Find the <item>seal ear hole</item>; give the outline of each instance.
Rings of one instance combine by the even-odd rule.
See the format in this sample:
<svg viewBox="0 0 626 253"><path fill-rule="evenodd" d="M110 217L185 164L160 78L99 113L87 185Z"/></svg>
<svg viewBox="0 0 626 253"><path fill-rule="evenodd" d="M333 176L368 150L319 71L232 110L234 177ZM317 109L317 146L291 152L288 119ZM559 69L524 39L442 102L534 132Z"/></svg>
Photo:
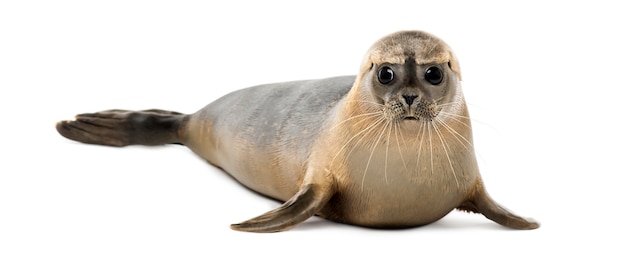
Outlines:
<svg viewBox="0 0 626 253"><path fill-rule="evenodd" d="M431 67L429 67L425 72L424 76L426 80L427 81L433 85L437 85L441 83L443 80L443 72L439 67L433 66Z"/></svg>
<svg viewBox="0 0 626 253"><path fill-rule="evenodd" d="M382 66L384 67L379 68L378 73L378 80L381 84L386 85L391 83L394 79L395 75L393 71L390 67L386 66Z"/></svg>

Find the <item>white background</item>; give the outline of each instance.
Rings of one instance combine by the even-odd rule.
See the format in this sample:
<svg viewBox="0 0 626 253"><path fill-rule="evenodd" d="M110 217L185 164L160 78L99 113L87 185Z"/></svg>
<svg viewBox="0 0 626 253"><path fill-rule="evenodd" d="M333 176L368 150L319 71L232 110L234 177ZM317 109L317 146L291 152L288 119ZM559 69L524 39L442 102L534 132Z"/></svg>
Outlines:
<svg viewBox="0 0 626 253"><path fill-rule="evenodd" d="M0 161L0 252L222 252L226 250L311 252L347 250L358 252L379 250L411 252L454 251L516 252L539 251L623 252L624 210L624 97L625 20L622 6L602 1L544 1L516 3L473 1L313 1L306 3L263 1L4 1L0 3L0 87L2 151ZM536 218L543 226L534 231L515 231L499 226L480 215L455 212L432 225L404 230L373 230L312 218L289 232L260 234L231 231L227 225L253 217L280 205L247 190L218 169L212 167L181 146L110 148L77 143L61 138L53 128L56 121L72 118L74 114L116 108L137 110L155 108L191 113L230 91L256 84L356 74L363 55L373 42L391 32L408 29L426 30L445 40L459 56L464 79L463 86L474 122L474 137L484 180L492 197L518 214ZM249 97L251 103L261 98Z"/></svg>

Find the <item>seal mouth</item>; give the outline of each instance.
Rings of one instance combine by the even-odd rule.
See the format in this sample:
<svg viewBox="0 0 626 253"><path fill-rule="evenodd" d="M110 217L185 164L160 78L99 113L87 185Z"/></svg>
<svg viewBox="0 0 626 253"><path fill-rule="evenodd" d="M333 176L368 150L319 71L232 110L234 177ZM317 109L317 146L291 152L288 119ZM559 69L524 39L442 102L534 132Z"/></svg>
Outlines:
<svg viewBox="0 0 626 253"><path fill-rule="evenodd" d="M417 118L413 116L408 116L404 117L404 120L407 120L418 121L418 118Z"/></svg>

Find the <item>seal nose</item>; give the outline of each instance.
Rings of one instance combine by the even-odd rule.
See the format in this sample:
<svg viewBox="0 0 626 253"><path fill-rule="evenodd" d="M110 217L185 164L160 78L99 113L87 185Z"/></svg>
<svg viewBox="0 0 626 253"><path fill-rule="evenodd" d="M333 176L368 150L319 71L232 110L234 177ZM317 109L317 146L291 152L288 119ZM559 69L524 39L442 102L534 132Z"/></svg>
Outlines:
<svg viewBox="0 0 626 253"><path fill-rule="evenodd" d="M405 100L410 107L414 101L417 97L418 96L414 96L402 95L402 96Z"/></svg>

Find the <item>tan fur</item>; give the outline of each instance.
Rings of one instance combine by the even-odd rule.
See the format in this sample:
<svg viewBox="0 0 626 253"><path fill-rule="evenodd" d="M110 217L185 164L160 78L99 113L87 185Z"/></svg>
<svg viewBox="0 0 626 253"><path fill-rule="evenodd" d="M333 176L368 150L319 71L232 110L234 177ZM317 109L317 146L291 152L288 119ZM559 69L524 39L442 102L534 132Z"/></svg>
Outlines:
<svg viewBox="0 0 626 253"><path fill-rule="evenodd" d="M334 221L363 226L385 228L418 226L434 222L456 208L479 213L502 225L519 229L534 229L540 225L535 221L517 216L499 205L488 196L482 181L475 158L469 114L460 86L461 75L458 61L449 46L435 36L419 31L405 31L389 35L376 42L367 53L353 84L349 87L352 77L341 77L252 87L229 94L191 115L155 110L139 112L115 111L79 115L76 121L61 121L57 126L58 132L69 138L89 143L120 146L135 144L183 143L204 159L223 169L244 185L260 193L285 202L279 208L230 227L236 230L256 232L273 232L287 230L315 214ZM390 69L397 79L388 82L379 74ZM440 79L429 77L434 68ZM262 101L251 101L250 97L263 97Z"/></svg>

